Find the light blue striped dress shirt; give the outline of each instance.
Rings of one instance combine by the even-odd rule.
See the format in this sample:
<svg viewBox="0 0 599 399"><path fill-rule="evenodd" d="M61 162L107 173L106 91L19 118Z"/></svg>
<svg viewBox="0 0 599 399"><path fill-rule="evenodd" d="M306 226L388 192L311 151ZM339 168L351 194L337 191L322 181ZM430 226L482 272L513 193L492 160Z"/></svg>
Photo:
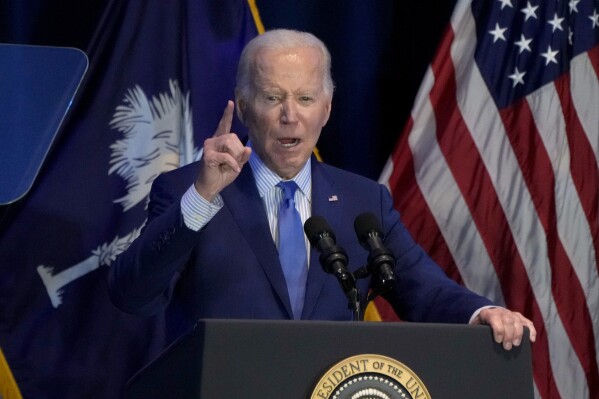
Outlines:
<svg viewBox="0 0 599 399"><path fill-rule="evenodd" d="M256 181L257 187L265 208L272 237L278 249L278 209L283 196L283 190L276 186L282 179L265 165L255 152L252 152L249 162ZM200 196L192 185L183 196L181 200L181 208L184 221L187 227L198 232L223 206L223 201L220 195L211 202ZM299 187L295 194L296 207L300 214L303 225L311 215L311 161L310 159L293 179ZM305 237L306 249L309 260L310 246L307 237ZM248 141L248 146L252 146Z"/></svg>

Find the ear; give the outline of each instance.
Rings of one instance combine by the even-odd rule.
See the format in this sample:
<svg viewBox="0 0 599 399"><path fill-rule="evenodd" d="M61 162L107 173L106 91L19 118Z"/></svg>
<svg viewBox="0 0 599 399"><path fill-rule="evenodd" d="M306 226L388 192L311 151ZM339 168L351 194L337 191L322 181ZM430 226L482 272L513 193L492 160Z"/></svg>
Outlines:
<svg viewBox="0 0 599 399"><path fill-rule="evenodd" d="M332 107L332 99L333 98L329 99L328 104L325 105L325 114L323 120L322 127L324 127L327 123L329 119Z"/></svg>
<svg viewBox="0 0 599 399"><path fill-rule="evenodd" d="M236 112L237 116L241 122L245 125L244 115L246 110L247 105L245 101L240 95L240 93L236 89L235 96Z"/></svg>

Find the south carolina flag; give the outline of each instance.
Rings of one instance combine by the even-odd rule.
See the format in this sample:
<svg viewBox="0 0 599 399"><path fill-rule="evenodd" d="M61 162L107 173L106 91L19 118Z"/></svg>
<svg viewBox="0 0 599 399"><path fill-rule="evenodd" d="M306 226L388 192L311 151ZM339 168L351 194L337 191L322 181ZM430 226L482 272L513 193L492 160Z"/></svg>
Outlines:
<svg viewBox="0 0 599 399"><path fill-rule="evenodd" d="M23 200L10 208L2 221L0 234L0 346L24 398L119 398L126 381L179 334L189 328L176 317L176 311L151 318L138 318L118 312L107 297L106 273L115 257L136 237L144 223L147 197L152 181L160 173L193 161L204 139L212 135L226 102L233 97L237 62L242 48L257 32L249 5L243 0L114 1L109 2L87 53L90 61L88 73L72 108L70 117L61 130L33 188ZM241 126L234 126L235 132L243 133Z"/></svg>

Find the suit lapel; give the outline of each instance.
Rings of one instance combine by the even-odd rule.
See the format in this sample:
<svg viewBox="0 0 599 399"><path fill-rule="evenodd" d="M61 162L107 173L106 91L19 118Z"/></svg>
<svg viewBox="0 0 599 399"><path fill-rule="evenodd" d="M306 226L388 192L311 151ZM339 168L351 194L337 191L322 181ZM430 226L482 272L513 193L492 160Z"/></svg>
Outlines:
<svg viewBox="0 0 599 399"><path fill-rule="evenodd" d="M287 287L280 263L276 247L272 239L267 216L250 167L246 165L236 180L225 189L221 194L225 203L253 251L259 263L279 298L284 305L290 317L293 318Z"/></svg>
<svg viewBox="0 0 599 399"><path fill-rule="evenodd" d="M275 245L272 238L263 204L258 192L251 168L246 165L237 179L224 190L221 194L226 205L255 254L259 263L270 282L274 290L286 309L290 318L293 318L287 288ZM342 206L344 198L336 190L333 182L316 159L312 157L312 215L325 216L327 220L337 220L341 218ZM309 319L317 304L325 282L331 277L323 271L319 261L319 252L312 247L310 258L310 263L302 319Z"/></svg>
<svg viewBox="0 0 599 399"><path fill-rule="evenodd" d="M312 161L312 216L323 216L328 220L337 220L340 216L343 198L340 197L331 178L327 175L318 161L313 156ZM316 306L325 281L331 277L322 269L319 260L319 253L315 248L311 248L310 267L308 276L304 306L302 316L303 319L308 319Z"/></svg>

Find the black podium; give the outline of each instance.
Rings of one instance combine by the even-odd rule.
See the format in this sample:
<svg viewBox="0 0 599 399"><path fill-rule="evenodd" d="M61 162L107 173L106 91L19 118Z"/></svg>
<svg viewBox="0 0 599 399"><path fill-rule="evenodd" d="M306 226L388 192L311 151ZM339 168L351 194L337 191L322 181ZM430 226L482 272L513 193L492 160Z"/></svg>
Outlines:
<svg viewBox="0 0 599 399"><path fill-rule="evenodd" d="M190 333L183 336L128 382L126 399L149 398L200 398L204 399L237 398L266 398L287 399L365 397L374 399L377 389L362 389L351 397L347 393L369 379L378 386L387 386L394 376L407 387L396 387L400 394L388 397L450 399L483 398L487 399L512 397L522 399L533 399L533 389L530 344L527 337L520 347L507 351L493 341L490 327L440 324L355 322L201 320ZM405 369L390 361L381 361L378 356L399 362Z"/></svg>

